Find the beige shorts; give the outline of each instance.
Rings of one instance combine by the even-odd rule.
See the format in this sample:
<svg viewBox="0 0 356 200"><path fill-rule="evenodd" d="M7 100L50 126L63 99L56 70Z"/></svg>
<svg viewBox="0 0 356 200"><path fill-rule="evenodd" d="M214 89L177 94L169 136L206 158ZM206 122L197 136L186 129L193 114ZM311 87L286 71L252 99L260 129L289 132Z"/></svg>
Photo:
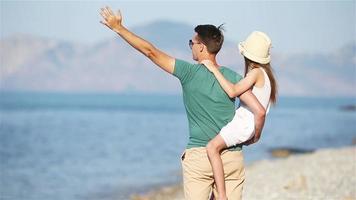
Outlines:
<svg viewBox="0 0 356 200"><path fill-rule="evenodd" d="M184 188L185 200L208 200L213 191L215 197L217 196L217 192L215 187L212 169L209 161L207 156L206 147L199 147L195 148L186 149L183 153L181 158L183 174L183 182ZM244 160L242 151L233 151L225 150L221 153L221 157L223 162L226 188L226 192L228 199L238 200L242 200L242 191L245 178Z"/></svg>

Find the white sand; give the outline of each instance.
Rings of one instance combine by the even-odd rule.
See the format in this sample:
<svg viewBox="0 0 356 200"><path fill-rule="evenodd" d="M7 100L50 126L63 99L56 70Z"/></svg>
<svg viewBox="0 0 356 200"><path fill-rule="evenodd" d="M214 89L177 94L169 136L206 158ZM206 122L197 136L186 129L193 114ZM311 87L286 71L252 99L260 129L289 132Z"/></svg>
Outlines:
<svg viewBox="0 0 356 200"><path fill-rule="evenodd" d="M243 199L250 200L294 199L333 200L337 200L356 199L356 147L347 147L339 149L323 149L311 154L297 155L292 156L285 159L281 159L270 161L266 160L257 162L246 168L246 182L243 194Z"/></svg>
<svg viewBox="0 0 356 200"><path fill-rule="evenodd" d="M256 162L246 167L246 180L243 193L243 200L297 200L356 200L356 146L337 149L322 149L310 154L294 155L284 159L264 160ZM183 193L181 186L162 188L160 191L153 192L143 197L136 197L132 199L149 200L184 200Z"/></svg>

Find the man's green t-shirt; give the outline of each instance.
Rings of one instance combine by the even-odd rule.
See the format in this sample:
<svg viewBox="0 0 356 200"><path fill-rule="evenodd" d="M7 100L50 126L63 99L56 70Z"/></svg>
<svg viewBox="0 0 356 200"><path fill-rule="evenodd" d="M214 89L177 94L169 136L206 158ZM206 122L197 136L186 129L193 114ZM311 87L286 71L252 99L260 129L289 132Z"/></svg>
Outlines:
<svg viewBox="0 0 356 200"><path fill-rule="evenodd" d="M189 140L187 148L200 147L205 147L210 140L214 138L225 125L233 119L235 112L235 98L231 99L224 91L215 77L206 67L201 64L192 64L182 60L176 59L173 75L179 79L181 83L183 91L183 99L189 123ZM221 66L219 69L226 79L233 83L235 83L241 80L242 76L227 68ZM234 150L241 150L243 145L237 145L229 149Z"/></svg>

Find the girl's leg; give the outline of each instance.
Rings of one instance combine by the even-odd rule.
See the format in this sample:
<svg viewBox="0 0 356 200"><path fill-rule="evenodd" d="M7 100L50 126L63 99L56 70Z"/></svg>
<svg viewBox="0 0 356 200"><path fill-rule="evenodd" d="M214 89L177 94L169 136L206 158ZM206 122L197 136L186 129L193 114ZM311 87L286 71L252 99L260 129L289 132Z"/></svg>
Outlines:
<svg viewBox="0 0 356 200"><path fill-rule="evenodd" d="M214 178L218 193L218 199L221 200L225 200L227 199L226 192L224 174L223 166L222 161L220 155L221 151L227 147L222 137L221 137L219 133L217 136L208 143L206 147L209 160L212 167L213 171Z"/></svg>

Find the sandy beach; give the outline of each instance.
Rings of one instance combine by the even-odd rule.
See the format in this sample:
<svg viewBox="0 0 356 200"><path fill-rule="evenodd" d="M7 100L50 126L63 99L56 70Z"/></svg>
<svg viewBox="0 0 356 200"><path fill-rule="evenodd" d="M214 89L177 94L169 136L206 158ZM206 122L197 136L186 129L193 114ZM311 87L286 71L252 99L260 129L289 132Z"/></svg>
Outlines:
<svg viewBox="0 0 356 200"><path fill-rule="evenodd" d="M243 200L278 200L282 199L325 200L356 200L356 146L349 146L336 149L321 149L311 153L292 155L286 158L281 158L269 160L260 160L246 166L246 180L243 193ZM173 186L168 186L144 195L132 195L131 200L184 200L181 184Z"/></svg>

